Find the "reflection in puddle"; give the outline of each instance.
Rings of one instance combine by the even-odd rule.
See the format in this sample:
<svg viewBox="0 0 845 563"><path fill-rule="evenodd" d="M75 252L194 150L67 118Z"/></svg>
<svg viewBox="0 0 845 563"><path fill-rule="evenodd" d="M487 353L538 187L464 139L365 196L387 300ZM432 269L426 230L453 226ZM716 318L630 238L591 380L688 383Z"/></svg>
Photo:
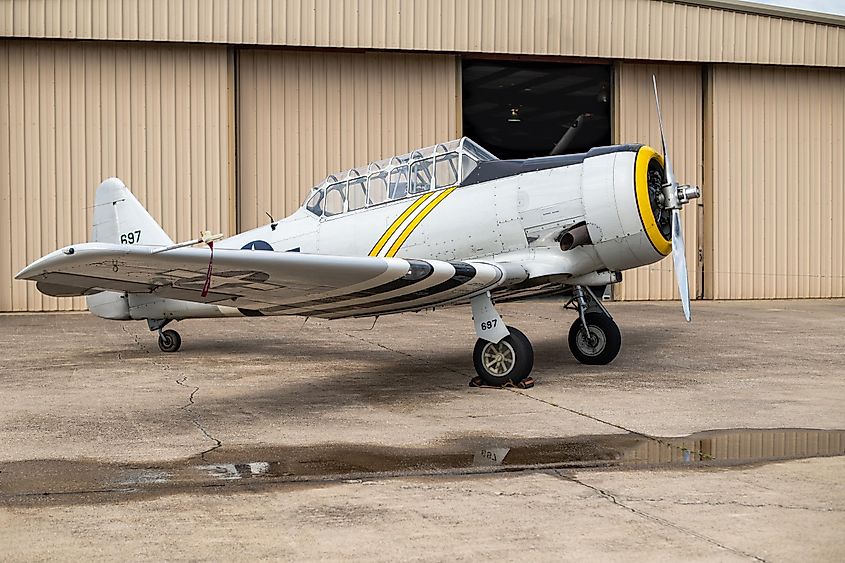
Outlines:
<svg viewBox="0 0 845 563"><path fill-rule="evenodd" d="M378 474L425 473L498 467L514 469L536 467L569 466L573 467L596 466L728 465L845 454L845 431L805 430L729 430L701 432L684 438L664 438L625 434L572 437L564 439L520 440L493 439L472 448L459 443L445 444L439 448L381 448L353 445L330 445L302 448L291 447L267 448L253 453L274 461L242 463L221 463L193 467L208 476L222 480L234 480L261 477L281 477L286 478L332 476L362 476ZM240 451L230 449L215 452L222 458L250 455L248 450Z"/></svg>
<svg viewBox="0 0 845 563"><path fill-rule="evenodd" d="M845 431L835 430L800 430L729 430L702 432L686 438L667 438L652 440L643 440L634 448L626 453L623 461L630 463L665 464L692 463L706 461L718 463L732 463L753 462L784 459L794 459L845 454Z"/></svg>
<svg viewBox="0 0 845 563"><path fill-rule="evenodd" d="M473 465L478 466L497 466L502 464L505 458L510 451L510 448L479 448L473 456Z"/></svg>
<svg viewBox="0 0 845 563"><path fill-rule="evenodd" d="M267 474L271 465L267 462L251 462L253 463L235 464L222 464L199 466L198 469L205 471L211 476L215 477L222 480L236 480L244 478L249 478Z"/></svg>
<svg viewBox="0 0 845 563"><path fill-rule="evenodd" d="M119 482L120 485L145 485L162 483L166 483L173 475L165 471L154 469L144 469L142 470L129 470L123 473L123 478Z"/></svg>
<svg viewBox="0 0 845 563"><path fill-rule="evenodd" d="M436 448L380 448L368 444L354 445L346 444L299 447L264 447L242 448L226 446L206 455L205 463L196 464L196 460L138 466L118 465L89 460L36 460L0 464L0 505L28 498L44 498L52 495L143 492L161 494L168 491L225 482L247 480L273 482L365 479L383 476L476 473L526 469L604 467L721 466L815 457L845 455L845 430L765 429L761 430L720 430L703 432L680 438L665 438L628 434L568 437L559 439L467 438L440 443Z"/></svg>

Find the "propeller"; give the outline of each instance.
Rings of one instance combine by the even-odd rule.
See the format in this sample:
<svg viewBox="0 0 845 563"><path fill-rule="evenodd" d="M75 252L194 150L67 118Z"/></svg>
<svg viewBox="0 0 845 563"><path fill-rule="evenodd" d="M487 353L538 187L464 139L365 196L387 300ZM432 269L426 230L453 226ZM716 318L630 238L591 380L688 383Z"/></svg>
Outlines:
<svg viewBox="0 0 845 563"><path fill-rule="evenodd" d="M656 78L653 74L653 83L655 100L659 124L665 171L665 182L663 186L663 205L667 210L671 210L672 255L673 255L674 268L685 319L689 322L691 318L688 278L688 273L680 212L681 207L692 199L700 197L700 191L697 187L685 185L679 185L675 176L670 157L664 132L664 124L660 107Z"/></svg>

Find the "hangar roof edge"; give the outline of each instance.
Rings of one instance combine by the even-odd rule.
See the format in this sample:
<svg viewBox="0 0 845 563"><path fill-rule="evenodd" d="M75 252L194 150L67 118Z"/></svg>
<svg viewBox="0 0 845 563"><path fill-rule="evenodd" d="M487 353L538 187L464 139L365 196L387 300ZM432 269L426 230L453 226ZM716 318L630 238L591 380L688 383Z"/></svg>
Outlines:
<svg viewBox="0 0 845 563"><path fill-rule="evenodd" d="M836 26L845 27L845 16L840 15L761 3L742 0L655 0L658 1L712 8L795 20L819 23Z"/></svg>
<svg viewBox="0 0 845 563"><path fill-rule="evenodd" d="M767 5L741 0L550 0L544 2L459 0L427 0L424 4L398 0L347 0L340 4L325 0L271 0L198 2L194 0L162 0L158 2L119 2L115 0L66 0L62 2L7 0L0 2L0 38L179 43L308 49L337 49L367 51L402 51L428 54L559 57L632 61L751 64L845 68L845 17Z"/></svg>

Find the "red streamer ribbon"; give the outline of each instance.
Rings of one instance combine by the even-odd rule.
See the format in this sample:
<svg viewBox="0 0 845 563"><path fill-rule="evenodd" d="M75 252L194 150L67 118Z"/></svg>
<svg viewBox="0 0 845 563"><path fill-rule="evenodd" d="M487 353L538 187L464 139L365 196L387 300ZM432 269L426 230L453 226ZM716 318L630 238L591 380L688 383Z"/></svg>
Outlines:
<svg viewBox="0 0 845 563"><path fill-rule="evenodd" d="M204 299L207 296L210 289L211 279L212 274L213 254L213 241L209 241L208 243L211 252L209 262L206 279L202 290L201 295Z"/></svg>

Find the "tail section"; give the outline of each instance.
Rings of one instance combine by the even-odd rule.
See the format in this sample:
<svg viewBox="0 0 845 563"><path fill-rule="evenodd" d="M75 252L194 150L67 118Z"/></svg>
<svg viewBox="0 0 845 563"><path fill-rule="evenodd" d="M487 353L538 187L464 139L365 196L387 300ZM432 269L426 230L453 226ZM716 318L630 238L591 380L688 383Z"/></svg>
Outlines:
<svg viewBox="0 0 845 563"><path fill-rule="evenodd" d="M135 197L119 178L108 178L96 190L93 218L92 241L119 244L133 244L155 246L164 246L173 244L172 240Z"/></svg>
<svg viewBox="0 0 845 563"><path fill-rule="evenodd" d="M172 240L123 183L119 178L108 178L96 190L92 234L92 242L149 246L168 246L173 244ZM162 327L165 321L187 318L241 316L235 308L163 298L148 294L103 291L86 297L89 310L98 317L114 320L134 320L151 319L159 322L150 326Z"/></svg>
<svg viewBox="0 0 845 563"><path fill-rule="evenodd" d="M95 194L95 202L92 225L92 242L162 246L174 243L120 179L111 177L100 184ZM125 293L105 291L85 297L90 311L101 318L117 320L131 320L129 299Z"/></svg>

